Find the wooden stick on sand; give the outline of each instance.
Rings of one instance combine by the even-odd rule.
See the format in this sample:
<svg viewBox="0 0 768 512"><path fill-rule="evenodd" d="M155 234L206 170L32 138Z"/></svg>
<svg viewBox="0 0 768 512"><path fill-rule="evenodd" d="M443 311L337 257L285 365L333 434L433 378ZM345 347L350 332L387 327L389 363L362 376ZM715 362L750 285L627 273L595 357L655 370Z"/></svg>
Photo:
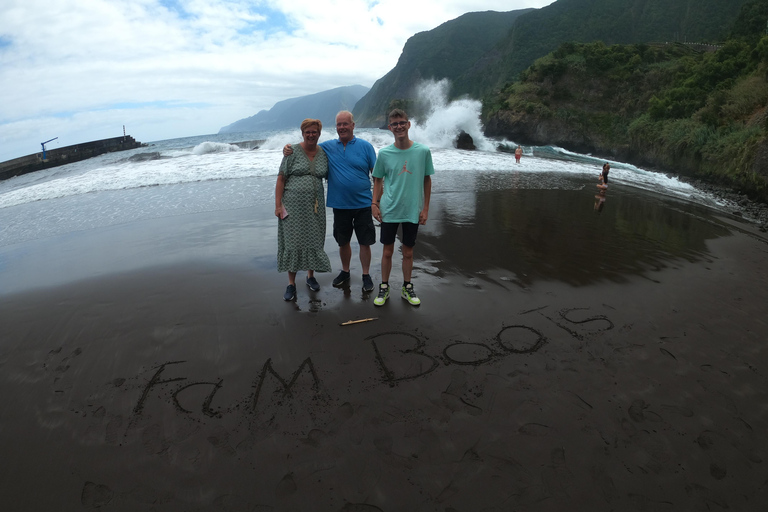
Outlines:
<svg viewBox="0 0 768 512"><path fill-rule="evenodd" d="M342 326L351 325L366 322L373 321L379 319L376 317L371 317L373 318L369 318L357 320L352 320L339 324Z"/></svg>

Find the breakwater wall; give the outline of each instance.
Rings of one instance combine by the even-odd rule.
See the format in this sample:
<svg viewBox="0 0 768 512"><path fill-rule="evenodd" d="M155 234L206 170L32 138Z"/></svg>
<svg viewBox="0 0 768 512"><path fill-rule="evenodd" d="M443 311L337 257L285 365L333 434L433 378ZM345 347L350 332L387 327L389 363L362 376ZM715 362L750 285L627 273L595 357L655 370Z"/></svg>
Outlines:
<svg viewBox="0 0 768 512"><path fill-rule="evenodd" d="M0 181L20 175L48 168L62 165L94 157L108 152L121 151L145 146L130 136L121 136L47 150L43 159L43 151L0 163Z"/></svg>

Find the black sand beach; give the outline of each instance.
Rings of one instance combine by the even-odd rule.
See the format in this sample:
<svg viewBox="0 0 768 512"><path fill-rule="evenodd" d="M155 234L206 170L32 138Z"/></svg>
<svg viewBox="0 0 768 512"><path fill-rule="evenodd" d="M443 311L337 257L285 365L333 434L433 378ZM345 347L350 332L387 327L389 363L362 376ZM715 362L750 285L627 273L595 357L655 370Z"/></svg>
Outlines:
<svg viewBox="0 0 768 512"><path fill-rule="evenodd" d="M321 292L314 294L301 285L296 304L280 300L287 279L274 271L276 227L268 205L131 222L0 247L0 454L0 508L5 511L181 511L376 511L602 511L763 510L768 500L768 322L768 240L753 227L699 208L619 187L610 190L602 213L595 213L593 190L513 190L479 186L474 190L441 191L434 199L430 222L418 237L414 284L424 303L417 309L395 296L381 309L360 291L359 264L353 257L353 279L347 289L331 288L332 275L320 275ZM329 233L326 248L336 268L339 262ZM374 249L374 281L378 280L379 245ZM371 317L377 320L348 326L340 323Z"/></svg>

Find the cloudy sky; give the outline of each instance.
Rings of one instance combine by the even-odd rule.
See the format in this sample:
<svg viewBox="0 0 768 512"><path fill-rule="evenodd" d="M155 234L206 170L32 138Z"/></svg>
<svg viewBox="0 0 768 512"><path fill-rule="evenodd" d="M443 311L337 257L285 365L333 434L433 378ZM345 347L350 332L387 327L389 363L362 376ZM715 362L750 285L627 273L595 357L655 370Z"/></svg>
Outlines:
<svg viewBox="0 0 768 512"><path fill-rule="evenodd" d="M407 39L418 32L429 30L466 12L491 10L504 11L549 5L553 0L58 0L4 0L0 15L0 161L41 151L40 142L59 137L45 147L51 148L122 135L122 129L142 142L215 133L223 126L273 106L277 101L358 83L368 87L394 67Z"/></svg>

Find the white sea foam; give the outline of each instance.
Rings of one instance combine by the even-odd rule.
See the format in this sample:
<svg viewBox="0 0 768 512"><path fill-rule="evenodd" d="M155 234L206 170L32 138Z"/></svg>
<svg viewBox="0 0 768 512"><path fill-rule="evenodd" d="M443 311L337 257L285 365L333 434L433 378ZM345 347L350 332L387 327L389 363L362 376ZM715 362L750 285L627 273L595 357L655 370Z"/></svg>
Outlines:
<svg viewBox="0 0 768 512"><path fill-rule="evenodd" d="M124 152L114 153L0 182L0 209L41 201L80 196L95 193L200 182L276 176L282 157L283 144L300 142L300 132L297 128L289 131L246 134L211 135L154 142L147 147ZM418 100L427 114L421 119L412 119L411 138L431 147L437 173L448 171L479 173L513 172L518 173L559 173L597 177L603 161L588 155L581 155L554 147L524 147L524 156L521 164L516 164L511 153L496 150L499 145L516 146L512 141L487 139L484 135L480 121L480 101L466 99L447 101L449 82L432 82L421 84ZM699 200L707 201L704 195L677 179L618 162L612 162L611 184L634 186L683 198L694 196ZM392 143L392 135L388 130L358 129L355 135L370 141L376 150ZM458 151L453 146L457 134L463 130L471 135L478 151ZM236 142L258 139L262 141L258 149L242 149ZM320 141L332 139L336 136L333 129L325 128Z"/></svg>
<svg viewBox="0 0 768 512"><path fill-rule="evenodd" d="M67 171L66 166L58 168L58 172L50 172L43 178L31 181L25 176L9 180L0 191L0 209L26 203L98 192L120 190L203 181L233 179L271 175L276 175L282 155L276 151L251 151L241 149L235 145L205 141L189 149L177 148L166 149L161 146L146 148L145 152L158 152L161 156L156 159L137 160L128 158L115 162ZM24 186L18 186L13 180L23 180Z"/></svg>
<svg viewBox="0 0 768 512"><path fill-rule="evenodd" d="M483 131L479 116L482 106L481 101L469 99L460 99L449 102L447 98L451 83L446 79L439 81L425 81L419 85L417 95L417 101L420 111L427 112L423 120L413 118L410 134L412 139L417 140L433 148L453 148L455 139L460 132L464 131L472 137L477 148L482 151L495 151L496 146L483 135Z"/></svg>
<svg viewBox="0 0 768 512"><path fill-rule="evenodd" d="M243 151L240 147L232 144L206 141L194 147L192 152L197 155L200 155L212 153L225 153Z"/></svg>

